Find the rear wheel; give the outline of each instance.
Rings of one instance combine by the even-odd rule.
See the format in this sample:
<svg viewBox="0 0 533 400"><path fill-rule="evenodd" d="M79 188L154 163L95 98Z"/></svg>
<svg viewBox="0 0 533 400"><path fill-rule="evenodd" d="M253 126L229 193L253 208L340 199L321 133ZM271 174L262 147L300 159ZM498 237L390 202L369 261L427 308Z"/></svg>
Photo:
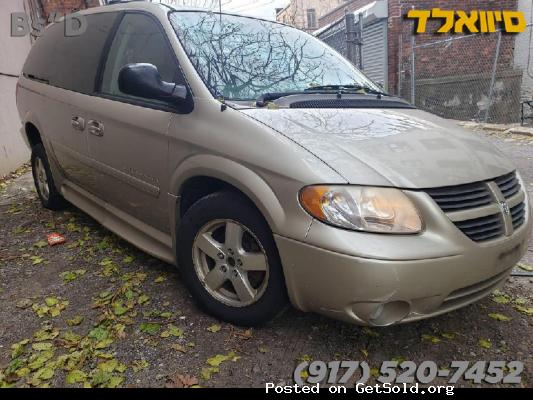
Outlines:
<svg viewBox="0 0 533 400"><path fill-rule="evenodd" d="M180 227L178 253L179 263L186 282L196 302L206 311L216 317L240 325L251 326L266 322L281 312L288 303L281 263L272 234L264 218L247 199L238 194L230 192L220 192L202 198L187 211Z"/></svg>
<svg viewBox="0 0 533 400"><path fill-rule="evenodd" d="M56 188L50 168L44 145L40 143L32 148L31 162L34 181L37 192L43 206L48 209L55 210L60 210L65 208L68 204L58 191Z"/></svg>

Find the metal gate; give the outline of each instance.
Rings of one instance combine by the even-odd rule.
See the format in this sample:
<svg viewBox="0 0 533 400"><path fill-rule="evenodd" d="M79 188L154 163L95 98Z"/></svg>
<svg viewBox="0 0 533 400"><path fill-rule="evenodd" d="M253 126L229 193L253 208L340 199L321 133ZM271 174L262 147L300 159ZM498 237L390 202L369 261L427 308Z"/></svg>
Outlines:
<svg viewBox="0 0 533 400"><path fill-rule="evenodd" d="M318 33L317 37L332 47L356 65L361 68L364 73L371 79L385 88L387 88L388 69L387 52L387 19L379 19L367 25L363 25L362 32L359 26L359 22L355 22L351 27L351 32L348 32L346 28L350 22L354 20L353 16L347 16ZM355 40L350 40L350 33L355 33Z"/></svg>

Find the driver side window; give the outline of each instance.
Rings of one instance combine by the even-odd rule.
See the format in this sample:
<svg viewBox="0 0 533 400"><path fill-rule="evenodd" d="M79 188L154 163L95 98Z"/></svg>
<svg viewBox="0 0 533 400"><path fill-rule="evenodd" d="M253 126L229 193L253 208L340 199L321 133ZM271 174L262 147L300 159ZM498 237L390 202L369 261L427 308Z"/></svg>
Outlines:
<svg viewBox="0 0 533 400"><path fill-rule="evenodd" d="M136 13L125 14L120 24L110 49L104 70L101 92L110 95L124 97L137 98L121 92L118 86L118 78L120 70L127 64L136 63L147 63L155 65L158 69L163 81L181 84L185 83L175 58L173 50L170 46L165 35L155 21L147 15Z"/></svg>

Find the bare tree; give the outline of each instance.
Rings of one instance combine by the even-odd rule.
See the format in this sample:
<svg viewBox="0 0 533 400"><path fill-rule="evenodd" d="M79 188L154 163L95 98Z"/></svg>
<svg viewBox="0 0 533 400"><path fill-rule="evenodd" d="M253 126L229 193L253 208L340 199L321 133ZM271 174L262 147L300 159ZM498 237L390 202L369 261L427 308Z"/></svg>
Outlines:
<svg viewBox="0 0 533 400"><path fill-rule="evenodd" d="M226 17L223 22L214 14L205 13L196 23L185 28L179 23L175 24L184 45L197 69L208 85L216 91L218 96L240 99L256 98L257 94L276 90L288 91L300 89L312 82L321 82L326 72L322 60L323 52L308 52L311 38L299 34L294 37L294 32L283 26L257 20L252 28L236 18Z"/></svg>

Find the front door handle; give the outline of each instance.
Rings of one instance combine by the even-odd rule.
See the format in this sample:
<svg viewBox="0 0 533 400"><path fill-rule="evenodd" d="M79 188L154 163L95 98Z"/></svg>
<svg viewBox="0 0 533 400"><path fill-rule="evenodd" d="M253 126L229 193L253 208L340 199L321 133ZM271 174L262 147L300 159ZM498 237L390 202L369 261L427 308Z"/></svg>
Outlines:
<svg viewBox="0 0 533 400"><path fill-rule="evenodd" d="M75 130L82 131L85 129L85 120L82 118L77 116L73 116L71 120L71 125Z"/></svg>
<svg viewBox="0 0 533 400"><path fill-rule="evenodd" d="M93 120L88 121L88 129L89 133L95 136L102 137L104 134L104 126L101 122Z"/></svg>

